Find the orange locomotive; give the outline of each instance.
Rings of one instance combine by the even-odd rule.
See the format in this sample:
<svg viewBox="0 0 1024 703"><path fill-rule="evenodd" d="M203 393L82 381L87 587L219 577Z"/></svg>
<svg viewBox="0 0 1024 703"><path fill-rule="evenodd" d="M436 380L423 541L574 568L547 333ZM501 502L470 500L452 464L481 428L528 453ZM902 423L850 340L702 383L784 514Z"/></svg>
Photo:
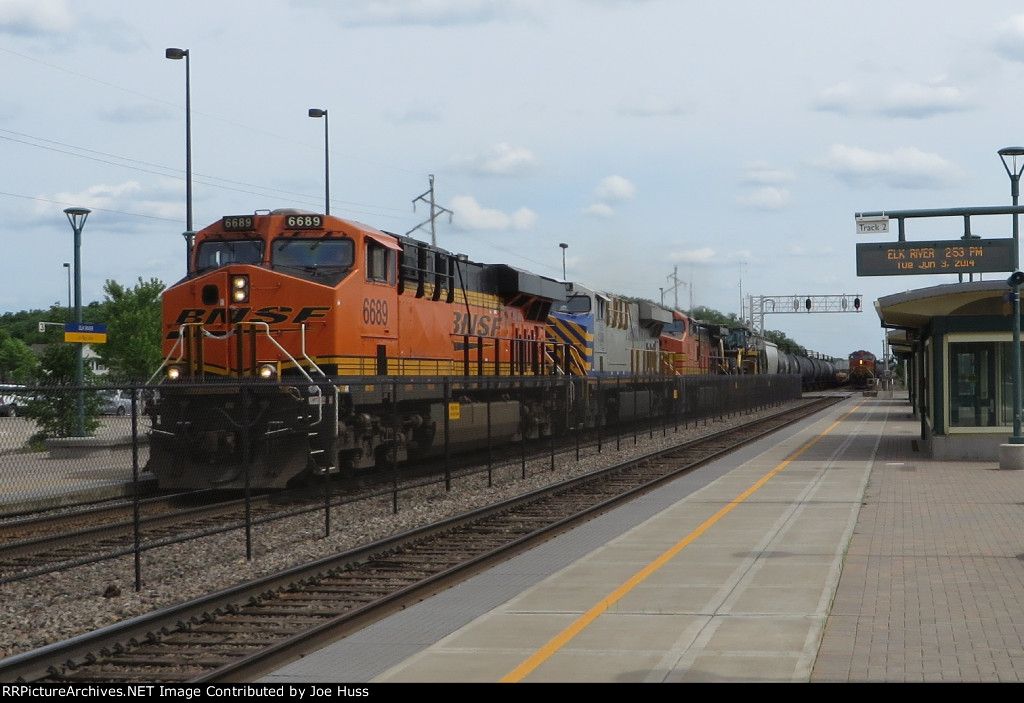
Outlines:
<svg viewBox="0 0 1024 703"><path fill-rule="evenodd" d="M876 377L877 370L876 368L877 358L872 352L864 350L859 350L849 354L849 379L852 385L858 389L865 389L869 387L873 384Z"/></svg>
<svg viewBox="0 0 1024 703"><path fill-rule="evenodd" d="M701 324L677 310L672 310L673 322L662 330L660 341L661 350L670 355L671 373L680 374L707 374L715 372L712 354L713 350L707 326Z"/></svg>
<svg viewBox="0 0 1024 703"><path fill-rule="evenodd" d="M552 349L545 346L545 324L552 302L564 294L562 283L507 266L475 263L422 242L335 217L290 210L225 217L196 234L187 276L163 295L164 369L167 378L154 405L149 467L164 488L278 488L306 475L351 470L425 454L460 440L445 436L444 403L450 398L444 377L498 376L535 389L532 395L512 395L497 385L478 383L475 400L488 399L488 418L462 417L460 427L472 443L516 438L526 426L539 435L550 422L542 382L554 372ZM397 377L411 380L399 392Z"/></svg>

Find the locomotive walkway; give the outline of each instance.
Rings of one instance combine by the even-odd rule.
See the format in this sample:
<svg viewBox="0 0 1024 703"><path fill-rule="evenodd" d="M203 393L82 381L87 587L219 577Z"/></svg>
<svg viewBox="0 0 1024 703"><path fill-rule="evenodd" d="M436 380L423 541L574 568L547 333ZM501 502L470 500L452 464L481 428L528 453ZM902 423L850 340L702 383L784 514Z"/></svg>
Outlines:
<svg viewBox="0 0 1024 703"><path fill-rule="evenodd" d="M673 682L724 681L851 682L1024 681L1024 472L999 470L997 462L932 461L915 450L920 429L903 393L894 398L851 398L813 420L806 421L610 513L490 571L267 676L263 682Z"/></svg>

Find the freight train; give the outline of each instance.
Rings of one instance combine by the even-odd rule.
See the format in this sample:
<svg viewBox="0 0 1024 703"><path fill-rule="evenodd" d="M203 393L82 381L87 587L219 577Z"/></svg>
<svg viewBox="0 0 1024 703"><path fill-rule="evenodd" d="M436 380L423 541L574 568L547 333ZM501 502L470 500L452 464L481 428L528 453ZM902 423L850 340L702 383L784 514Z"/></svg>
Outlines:
<svg viewBox="0 0 1024 703"><path fill-rule="evenodd" d="M664 378L696 373L802 373L768 345L736 347L735 339L650 302L626 300L579 284L540 276L503 264L481 264L426 243L337 217L292 209L224 217L195 234L186 277L163 292L164 363L158 399L151 405L150 468L162 488L274 489L311 476L352 472L459 449L546 436L560 429L645 417L681 407L688 400L663 391Z"/></svg>
<svg viewBox="0 0 1024 703"><path fill-rule="evenodd" d="M878 367L877 357L871 351L859 350L849 354L849 362L848 378L851 385L856 389L862 390L870 387L874 384L878 374Z"/></svg>
<svg viewBox="0 0 1024 703"><path fill-rule="evenodd" d="M711 324L692 319L679 311L673 311L673 320L662 332L660 344L661 350L669 355L668 367L674 374L796 374L800 376L802 388L809 391L825 389L836 384L836 370L831 358L815 353L800 355L781 351L777 345L745 328Z"/></svg>

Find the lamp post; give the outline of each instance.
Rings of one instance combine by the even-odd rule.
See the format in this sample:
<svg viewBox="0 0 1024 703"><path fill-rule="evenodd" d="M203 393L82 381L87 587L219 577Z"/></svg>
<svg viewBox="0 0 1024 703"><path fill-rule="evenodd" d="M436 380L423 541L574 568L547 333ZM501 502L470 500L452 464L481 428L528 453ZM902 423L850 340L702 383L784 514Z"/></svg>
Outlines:
<svg viewBox="0 0 1024 703"><path fill-rule="evenodd" d="M175 60L185 59L185 101L186 123L186 230L184 234L187 244L188 256L187 263L191 260L192 237L194 236L193 226L192 189L191 123L190 94L190 54L188 49L168 48L165 51L165 58ZM190 272L190 263L186 264Z"/></svg>
<svg viewBox="0 0 1024 703"><path fill-rule="evenodd" d="M1024 156L1024 147L1016 146L999 149L998 153L1011 182L1011 189L1012 205L1016 207L1018 203L1021 176L1024 170ZM1013 238L1013 270L1017 271L1019 267L1019 240L1018 215L1013 213L1013 228L1012 232Z"/></svg>
<svg viewBox="0 0 1024 703"><path fill-rule="evenodd" d="M563 281L566 280L566 250L568 247L568 243L560 243L559 245L562 250L562 259L563 277Z"/></svg>
<svg viewBox="0 0 1024 703"><path fill-rule="evenodd" d="M73 229L74 237L74 290L75 320L79 325L83 322L81 292L81 233L90 210L82 207L74 207L63 210L67 217ZM85 436L84 411L84 374L83 343L79 342L76 348L76 359L75 384L78 389L76 408L76 436Z"/></svg>
<svg viewBox="0 0 1024 703"><path fill-rule="evenodd" d="M1024 444L1024 438L1021 434L1022 395L1020 333L1020 286L1024 279L1024 273L1019 272L1019 228L1018 215L1014 212L1012 222L1012 232L1013 244L1012 263L1014 272L1007 281L1012 290L1013 304L1012 308L1013 320L1013 365L1012 369L1013 385L1013 435L1009 440L1009 444ZM1024 166L1024 147L1003 147L998 153L1011 182L1011 191L1012 205L1016 207L1018 203L1020 187L1020 180Z"/></svg>
<svg viewBox="0 0 1024 703"><path fill-rule="evenodd" d="M322 117L324 120L324 150L325 172L325 215L330 215L330 179L329 156L329 133L328 110L324 109L310 108L307 115L312 118L318 118Z"/></svg>
<svg viewBox="0 0 1024 703"><path fill-rule="evenodd" d="M1011 287L1013 326L1013 436L1008 439L1009 444L1024 444L1024 439L1021 435L1021 409L1022 399L1020 338L1021 334L1020 313L1020 288L1024 280L1024 273L1016 271L1008 278L1007 283Z"/></svg>

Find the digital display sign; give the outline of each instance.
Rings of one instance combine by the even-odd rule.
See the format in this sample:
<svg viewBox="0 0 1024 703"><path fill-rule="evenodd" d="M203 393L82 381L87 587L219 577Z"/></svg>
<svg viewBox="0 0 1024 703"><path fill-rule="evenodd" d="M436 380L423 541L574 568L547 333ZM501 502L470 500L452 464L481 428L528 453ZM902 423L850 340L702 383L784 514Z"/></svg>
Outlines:
<svg viewBox="0 0 1024 703"><path fill-rule="evenodd" d="M1013 239L973 239L936 241L873 243L857 243L856 248L857 276L870 276L1004 272L1013 271Z"/></svg>

